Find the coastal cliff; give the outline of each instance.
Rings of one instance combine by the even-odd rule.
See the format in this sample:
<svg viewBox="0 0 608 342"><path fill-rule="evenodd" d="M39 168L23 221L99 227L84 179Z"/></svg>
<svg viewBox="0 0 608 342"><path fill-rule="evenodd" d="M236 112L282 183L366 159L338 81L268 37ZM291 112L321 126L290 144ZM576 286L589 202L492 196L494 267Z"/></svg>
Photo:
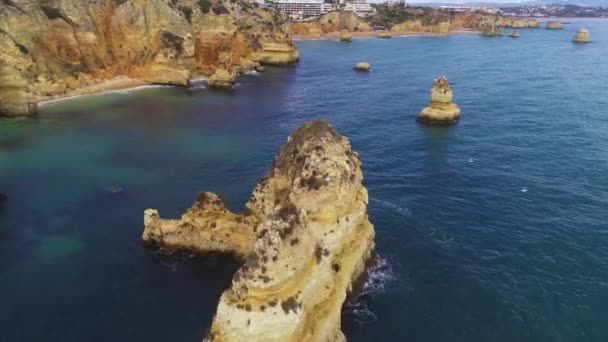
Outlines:
<svg viewBox="0 0 608 342"><path fill-rule="evenodd" d="M410 7L401 9L379 5L376 14L368 17L360 17L352 12L331 12L319 17L316 21L298 22L292 23L294 35L319 35L337 32L344 30L352 32L370 32L373 26L381 26L395 33L417 32L438 33L447 33L451 31L462 29L476 29L481 30L489 26L517 28L537 28L540 24L536 19L524 18L514 18L496 15L473 13L452 13L446 10Z"/></svg>
<svg viewBox="0 0 608 342"><path fill-rule="evenodd" d="M234 214L227 210L218 196L210 193L202 193L191 208L178 220L162 220L157 210L145 210L143 239L146 243L167 248L203 252L219 251L236 255L244 263L233 277L231 286L221 297L207 341L344 341L345 337L341 331L341 308L348 294L364 274L367 266L374 258L374 229L368 219L366 208L368 201L367 190L363 187L359 156L352 149L348 140L324 121L316 121L305 125L295 131L280 150L268 174L259 181L246 205L249 211L245 214Z"/></svg>
<svg viewBox="0 0 608 342"><path fill-rule="evenodd" d="M191 78L213 75L219 68L227 70L228 75L236 75L236 71L256 67L253 62L280 65L296 62L300 58L291 40L291 27L286 16L273 9L264 9L246 0L225 1L221 0L198 1L192 0L99 0L53 0L43 1L21 0L3 0L0 5L0 115L9 116L32 115L36 113L36 103L48 99L96 91L103 82L117 78L131 79L138 82L187 86Z"/></svg>
<svg viewBox="0 0 608 342"><path fill-rule="evenodd" d="M294 22L292 25L294 34L299 35L318 34L336 32L340 32L344 30L351 32L367 32L372 30L370 24L353 12L349 11L333 11L320 16L317 20L306 22Z"/></svg>

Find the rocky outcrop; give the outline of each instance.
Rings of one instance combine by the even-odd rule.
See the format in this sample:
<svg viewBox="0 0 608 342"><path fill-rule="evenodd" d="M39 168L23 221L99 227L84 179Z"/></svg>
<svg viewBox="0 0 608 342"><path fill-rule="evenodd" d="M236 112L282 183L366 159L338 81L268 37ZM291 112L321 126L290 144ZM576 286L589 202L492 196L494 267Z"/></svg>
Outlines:
<svg viewBox="0 0 608 342"><path fill-rule="evenodd" d="M582 28L578 30L573 39L573 42L578 43L586 43L590 42L590 34L588 30L584 28Z"/></svg>
<svg viewBox="0 0 608 342"><path fill-rule="evenodd" d="M77 91L117 77L126 77L145 82L187 86L191 77L212 76L220 66L232 73L244 63L256 62L281 65L296 62L299 57L291 38L291 27L286 16L272 8L263 8L246 0L210 0L206 1L186 0L56 0L42 1L20 0L0 1L0 102L0 114L5 115L35 115L37 101L72 95Z"/></svg>
<svg viewBox="0 0 608 342"><path fill-rule="evenodd" d="M324 121L314 121L296 130L288 139L275 159L268 175L260 180L246 205L249 210L246 214L234 214L227 210L218 196L210 193L202 193L191 208L178 220L162 220L157 210L145 210L143 240L147 243L168 248L204 252L217 251L236 254L244 264L234 276L230 287L221 297L207 341L345 341L340 328L342 305L354 282L365 273L366 264L374 258L374 230L365 211L368 200L367 191L362 185L362 175L358 154L352 151L349 141Z"/></svg>
<svg viewBox="0 0 608 342"><path fill-rule="evenodd" d="M437 33L447 33L453 30L464 29L480 29L491 23L499 27L526 28L539 27L539 23L536 19L526 18L514 18L487 14L473 13L452 13L446 10L434 9L407 8L400 11L407 12L407 20L395 23L394 9L383 11L378 10L377 14L365 18L357 16L355 13L347 11L338 11L327 13L315 21L299 22L293 23L293 33L299 35L317 35L345 30L352 32L364 32L372 30L372 24L387 27L394 33L422 32ZM382 15L386 12L394 14L390 18Z"/></svg>
<svg viewBox="0 0 608 342"><path fill-rule="evenodd" d="M354 70L358 71L362 71L365 72L370 71L371 67L369 63L367 62L358 62L360 63L356 63L354 67Z"/></svg>
<svg viewBox="0 0 608 342"><path fill-rule="evenodd" d="M552 21L548 21L546 24L546 28L549 29L563 29L564 27L562 23L560 22Z"/></svg>
<svg viewBox="0 0 608 342"><path fill-rule="evenodd" d="M349 31L345 30L342 30L340 34L340 41L345 42L352 42L352 35Z"/></svg>
<svg viewBox="0 0 608 342"><path fill-rule="evenodd" d="M431 100L429 106L423 109L418 118L419 121L432 124L450 124L459 120L460 116L460 110L456 105L451 102L453 97L453 91L447 79L443 76L434 80L434 85L431 91Z"/></svg>
<svg viewBox="0 0 608 342"><path fill-rule="evenodd" d="M228 70L224 68L217 68L214 74L209 77L208 81L208 85L213 88L220 89L231 89L234 84L236 77L236 73Z"/></svg>
<svg viewBox="0 0 608 342"><path fill-rule="evenodd" d="M520 34L518 30L514 30L509 36L509 37L514 38L519 38L520 36Z"/></svg>
<svg viewBox="0 0 608 342"><path fill-rule="evenodd" d="M325 33L338 32L345 30L352 32L367 32L372 30L370 24L365 19L350 11L333 11L323 15L314 21L304 22L293 22L293 33L299 35L321 34Z"/></svg>
<svg viewBox="0 0 608 342"><path fill-rule="evenodd" d="M535 19L514 18L496 15L473 13L461 13L453 14L436 10L432 11L422 12L413 18L392 26L391 31L395 33L402 32L418 32L441 33L447 33L451 31L463 29L477 29L483 32L491 32L496 37L503 27L520 28L534 28L539 27L539 22Z"/></svg>
<svg viewBox="0 0 608 342"><path fill-rule="evenodd" d="M377 37L380 38L384 39L388 39L392 38L392 34L389 32L387 31L383 31L385 32L381 32L377 34Z"/></svg>
<svg viewBox="0 0 608 342"><path fill-rule="evenodd" d="M482 35L485 36L489 37L502 36L504 35L504 27L499 25L499 21L497 17L494 21L487 22L483 22L479 27Z"/></svg>

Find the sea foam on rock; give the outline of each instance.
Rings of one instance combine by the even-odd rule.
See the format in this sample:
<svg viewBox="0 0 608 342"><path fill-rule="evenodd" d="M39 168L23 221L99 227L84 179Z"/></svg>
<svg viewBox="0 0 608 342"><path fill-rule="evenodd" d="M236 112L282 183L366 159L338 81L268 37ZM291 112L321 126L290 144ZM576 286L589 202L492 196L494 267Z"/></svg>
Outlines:
<svg viewBox="0 0 608 342"><path fill-rule="evenodd" d="M442 76L434 80L434 85L431 91L431 100L429 106L422 110L418 117L419 121L432 124L449 124L458 121L460 117L460 110L457 105L452 103L453 91L446 77Z"/></svg>
<svg viewBox="0 0 608 342"><path fill-rule="evenodd" d="M234 276L230 287L221 297L207 341L344 341L345 337L341 331L341 309L346 298L374 258L374 229L367 216L368 194L363 186L359 155L351 149L350 142L325 121L313 121L294 131L276 157L268 174L260 180L246 206L250 210L245 214L235 214L227 210L218 196L210 193L202 193L191 208L178 220L162 220L157 210L145 210L143 239L146 243L174 249L202 252L223 252L236 254L244 263Z"/></svg>

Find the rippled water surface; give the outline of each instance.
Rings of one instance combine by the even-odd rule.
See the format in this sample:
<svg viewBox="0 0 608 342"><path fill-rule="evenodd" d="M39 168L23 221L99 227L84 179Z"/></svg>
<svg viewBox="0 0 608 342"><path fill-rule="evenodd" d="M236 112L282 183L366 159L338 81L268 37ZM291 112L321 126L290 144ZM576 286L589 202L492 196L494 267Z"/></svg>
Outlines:
<svg viewBox="0 0 608 342"><path fill-rule="evenodd" d="M608 176L608 20L571 20L564 31L522 30L520 40L471 36L356 39L351 45L328 41L298 42L303 59L298 66L241 78L234 93L196 89L158 88L75 100L44 108L37 119L0 121L0 189L9 199L0 209L0 329L3 341L198 341L208 328L221 292L226 288L237 265L226 257L163 256L140 246L143 209L157 207L163 216L180 216L201 189L220 193L232 209L241 210L257 180L267 171L278 148L296 126L315 118L325 118L350 139L362 159L366 186L370 195L369 215L377 230L377 251L388 262L378 268L360 301L344 310L343 328L350 341L608 341ZM433 77L446 73L455 89L455 100L462 109L462 122L452 127L419 126L414 117L426 105ZM579 25L589 27L594 43L575 46L570 41ZM354 73L351 65L362 60L370 60L373 70L368 74Z"/></svg>

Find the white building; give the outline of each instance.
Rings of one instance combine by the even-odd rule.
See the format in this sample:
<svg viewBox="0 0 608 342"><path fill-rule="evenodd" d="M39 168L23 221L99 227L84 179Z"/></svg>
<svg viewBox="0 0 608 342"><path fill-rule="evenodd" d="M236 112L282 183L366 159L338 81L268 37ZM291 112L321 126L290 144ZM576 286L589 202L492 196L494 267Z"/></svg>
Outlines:
<svg viewBox="0 0 608 342"><path fill-rule="evenodd" d="M326 12L327 5L326 7L323 0L276 0L275 3L279 10L288 14L292 17L306 18L307 17L317 17Z"/></svg>
<svg viewBox="0 0 608 342"><path fill-rule="evenodd" d="M369 14L373 13L373 8L367 2L367 0L353 0L346 2L346 3L343 9L343 10L347 11L351 11L357 13L358 15L365 16Z"/></svg>

